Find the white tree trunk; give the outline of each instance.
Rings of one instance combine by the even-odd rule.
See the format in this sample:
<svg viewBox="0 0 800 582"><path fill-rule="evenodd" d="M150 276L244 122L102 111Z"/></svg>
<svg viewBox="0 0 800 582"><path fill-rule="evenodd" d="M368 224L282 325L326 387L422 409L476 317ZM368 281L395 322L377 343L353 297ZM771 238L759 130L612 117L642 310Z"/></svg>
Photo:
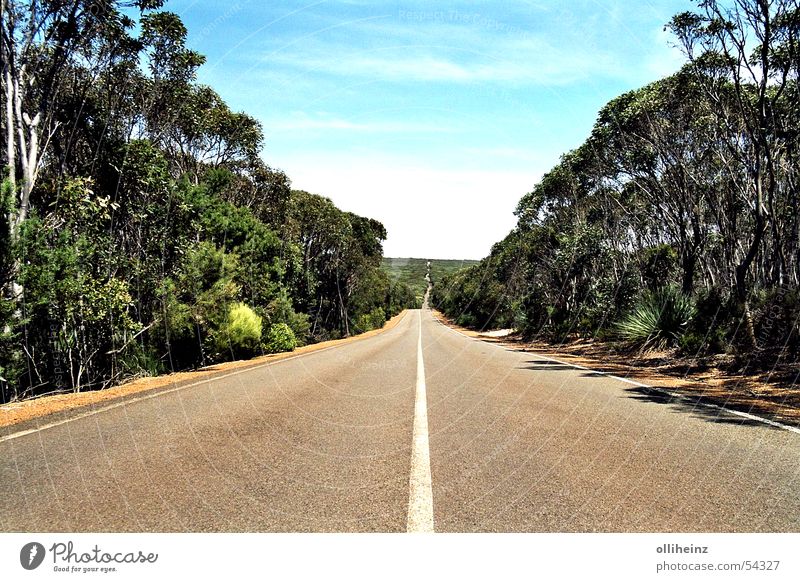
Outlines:
<svg viewBox="0 0 800 582"><path fill-rule="evenodd" d="M6 120L6 145L8 169L8 173L7 178L13 188L16 183L15 169L16 163L16 145L14 137L14 124L13 86L9 67L6 67L4 78L4 91L6 102L6 108L5 112Z"/></svg>
<svg viewBox="0 0 800 582"><path fill-rule="evenodd" d="M15 219L15 232L28 216L31 193L38 173L39 160L39 127L42 115L38 113L31 119L28 114L22 111L23 94L20 87L25 85L25 70L23 66L17 76L12 79L12 85L14 108L14 120L17 128L18 148L22 170L22 181L18 207Z"/></svg>

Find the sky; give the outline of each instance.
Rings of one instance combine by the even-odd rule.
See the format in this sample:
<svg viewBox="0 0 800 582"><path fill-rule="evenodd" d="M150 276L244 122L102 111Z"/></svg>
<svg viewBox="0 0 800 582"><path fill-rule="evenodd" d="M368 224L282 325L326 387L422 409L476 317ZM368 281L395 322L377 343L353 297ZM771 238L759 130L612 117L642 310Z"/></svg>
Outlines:
<svg viewBox="0 0 800 582"><path fill-rule="evenodd" d="M515 226L515 205L566 152L579 146L589 134L599 109L612 98L677 71L684 60L664 26L674 14L693 8L689 0L555 0L500 2L289 1L233 0L230 4L196 0L170 0L164 8L180 15L188 29L187 46L207 56L197 80L214 88L234 110L247 112L263 124L266 140L262 156L269 165L287 172L293 187L329 197L340 208L379 220L388 228L383 254L393 257L480 259Z"/></svg>

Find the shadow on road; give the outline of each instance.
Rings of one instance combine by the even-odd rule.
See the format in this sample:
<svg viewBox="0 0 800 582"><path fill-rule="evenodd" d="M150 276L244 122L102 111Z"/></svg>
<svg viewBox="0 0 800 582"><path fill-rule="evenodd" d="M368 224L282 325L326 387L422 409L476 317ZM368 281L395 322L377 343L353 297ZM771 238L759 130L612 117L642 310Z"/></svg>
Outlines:
<svg viewBox="0 0 800 582"><path fill-rule="evenodd" d="M517 350L536 358L537 352L551 353L554 346L567 356L582 358L581 362L595 370L585 371L585 378L600 378L605 375L641 377L646 384L654 377L653 383L657 385L664 379L669 390L685 395L691 404L682 406L673 405L682 412L693 411L698 415L717 423L749 424L753 422L733 415L722 415L712 408L705 408L701 413L696 403L701 402L752 414L795 427L800 427L800 371L796 364L778 362L767 372L750 362L743 363L735 358L699 359L676 359L659 354L640 356L616 352L601 342L586 342L555 346L548 344L520 344ZM571 369L536 360L529 360L530 370L564 370Z"/></svg>
<svg viewBox="0 0 800 582"><path fill-rule="evenodd" d="M552 361L544 360L532 360L525 363L529 365L520 366L516 369L533 370L535 371L540 370L548 371L567 370L575 370L574 366L567 365Z"/></svg>
<svg viewBox="0 0 800 582"><path fill-rule="evenodd" d="M624 389L631 399L660 404L669 406L675 413L690 413L694 417L718 424L729 424L743 426L759 426L777 430L777 428L758 421L735 415L715 407L705 406L705 404L712 404L701 398L690 397L682 398L676 398L662 392L643 387L633 387Z"/></svg>
<svg viewBox="0 0 800 582"><path fill-rule="evenodd" d="M754 407L744 408L736 403L715 398L710 398L688 392L685 397L674 397L657 390L645 387L634 386L624 389L626 398L668 406L672 412L686 414L717 424L726 424L742 426L758 426L771 428L777 430L777 428L755 420L742 417L720 409L715 406L731 408L758 415L770 416L767 412ZM549 360L530 360L517 368L521 370L542 371L566 371L581 372L579 376L585 378L607 378L611 375L607 372L587 370L582 370L573 366Z"/></svg>

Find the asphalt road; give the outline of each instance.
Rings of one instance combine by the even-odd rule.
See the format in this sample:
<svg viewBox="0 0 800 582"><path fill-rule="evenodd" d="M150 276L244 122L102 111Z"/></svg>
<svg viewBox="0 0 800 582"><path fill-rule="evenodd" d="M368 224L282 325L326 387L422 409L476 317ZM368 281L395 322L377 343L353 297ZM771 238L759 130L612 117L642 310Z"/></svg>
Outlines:
<svg viewBox="0 0 800 582"><path fill-rule="evenodd" d="M439 532L489 531L555 532L572 531L800 531L800 435L738 417L665 400L624 382L467 337L436 322L428 311L409 311L395 328L376 336L270 364L12 438L21 427L0 428L0 529L7 531L407 531L410 506L432 509L433 528ZM421 433L419 400L419 373L424 383L422 412L427 412L427 435ZM417 368L420 337L423 365Z"/></svg>

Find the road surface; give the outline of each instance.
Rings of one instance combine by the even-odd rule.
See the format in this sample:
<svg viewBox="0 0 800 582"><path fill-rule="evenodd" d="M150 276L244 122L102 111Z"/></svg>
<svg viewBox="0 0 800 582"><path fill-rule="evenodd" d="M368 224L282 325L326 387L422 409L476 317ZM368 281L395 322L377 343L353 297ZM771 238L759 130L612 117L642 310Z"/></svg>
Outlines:
<svg viewBox="0 0 800 582"><path fill-rule="evenodd" d="M4 531L401 531L433 529L438 532L745 531L800 532L800 435L709 409L665 402L625 382L464 336L436 321L427 310L407 312L396 327L380 335L258 367L15 437L14 433L53 421L45 419L0 431L0 527Z"/></svg>

